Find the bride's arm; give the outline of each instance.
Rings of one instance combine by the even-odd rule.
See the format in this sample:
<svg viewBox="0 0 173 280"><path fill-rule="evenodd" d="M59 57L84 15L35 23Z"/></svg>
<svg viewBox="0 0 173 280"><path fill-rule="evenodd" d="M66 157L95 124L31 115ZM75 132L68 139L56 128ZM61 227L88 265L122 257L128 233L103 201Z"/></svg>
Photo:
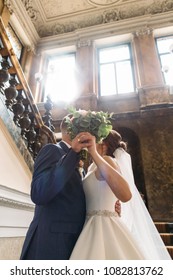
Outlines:
<svg viewBox="0 0 173 280"><path fill-rule="evenodd" d="M102 177L107 183L112 190L116 197L123 202L127 202L131 198L131 194L128 183L127 182L123 177L118 170L118 168L112 158L105 156L104 158L97 152L96 145L96 140L94 136L87 132L84 132L79 134L78 141L81 145L81 148L87 148L100 173Z"/></svg>
<svg viewBox="0 0 173 280"><path fill-rule="evenodd" d="M131 194L128 183L127 182L120 173L119 167L118 166L112 158L108 156L104 156L104 158L102 158L97 152L94 154L92 154L92 157L97 166L96 175L97 178L99 179L103 178L107 183L111 189L118 199L122 201L122 202L126 202L130 200L131 198Z"/></svg>
<svg viewBox="0 0 173 280"><path fill-rule="evenodd" d="M91 139L92 144L88 147L88 150L93 160L97 166L96 175L98 179L104 179L107 183L117 198L123 202L126 202L131 199L131 194L128 183L121 174L118 166L114 160L111 157L107 156L102 157L97 151L95 143L95 137L92 137L92 141Z"/></svg>

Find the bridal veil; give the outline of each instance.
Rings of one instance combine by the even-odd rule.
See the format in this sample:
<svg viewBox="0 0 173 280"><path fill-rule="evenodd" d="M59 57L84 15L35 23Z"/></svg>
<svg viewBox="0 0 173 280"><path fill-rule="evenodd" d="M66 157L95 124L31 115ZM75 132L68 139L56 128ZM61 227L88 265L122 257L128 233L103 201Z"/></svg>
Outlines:
<svg viewBox="0 0 173 280"><path fill-rule="evenodd" d="M122 174L129 184L132 193L132 197L130 201L121 204L121 215L122 219L126 225L130 230L135 238L135 239L142 251L146 257L146 259L157 260L172 260L161 238L159 233L156 228L152 219L142 199L140 194L135 185L132 167L131 158L129 154L122 148L117 148L114 153L115 158L121 170Z"/></svg>

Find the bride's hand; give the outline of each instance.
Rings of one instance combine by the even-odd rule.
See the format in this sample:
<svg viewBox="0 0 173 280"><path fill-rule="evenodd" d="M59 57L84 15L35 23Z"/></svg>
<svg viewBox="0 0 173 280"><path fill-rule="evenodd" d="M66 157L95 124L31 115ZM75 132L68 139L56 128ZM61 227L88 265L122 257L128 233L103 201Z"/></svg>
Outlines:
<svg viewBox="0 0 173 280"><path fill-rule="evenodd" d="M96 139L95 136L94 136L89 133L88 134L88 138L89 136L88 140L88 144L87 148L90 155L92 156L97 153L96 143Z"/></svg>
<svg viewBox="0 0 173 280"><path fill-rule="evenodd" d="M103 144L99 144L101 143L97 144L96 143L96 147L98 154L99 152L99 155L103 156Z"/></svg>

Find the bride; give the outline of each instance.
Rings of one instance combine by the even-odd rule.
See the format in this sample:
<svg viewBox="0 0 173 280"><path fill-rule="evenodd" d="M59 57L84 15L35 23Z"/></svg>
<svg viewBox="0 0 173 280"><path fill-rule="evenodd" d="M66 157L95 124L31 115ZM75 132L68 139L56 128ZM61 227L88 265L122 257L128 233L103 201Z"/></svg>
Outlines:
<svg viewBox="0 0 173 280"><path fill-rule="evenodd" d="M96 152L96 145L91 145L88 149L94 163L90 166L87 174L83 181L83 183L86 199L87 214L85 224L71 255L70 259L75 260L79 259L84 260L129 260L164 259L171 260L166 248L135 186L134 182L130 156L125 150L125 143L121 141L121 136L115 131L111 131L107 138L103 142L102 148L102 152ZM115 198L122 200L122 211L121 218L114 210ZM91 141L95 141L94 136ZM102 157L98 154L102 153Z"/></svg>

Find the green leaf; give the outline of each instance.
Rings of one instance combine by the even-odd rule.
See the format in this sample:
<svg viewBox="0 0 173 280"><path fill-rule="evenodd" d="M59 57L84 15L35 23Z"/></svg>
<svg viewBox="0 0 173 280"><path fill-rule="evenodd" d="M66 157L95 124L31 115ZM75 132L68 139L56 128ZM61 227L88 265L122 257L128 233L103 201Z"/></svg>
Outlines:
<svg viewBox="0 0 173 280"><path fill-rule="evenodd" d="M89 132L96 137L96 141L99 142L103 139L106 138L112 128L112 127L109 114L102 111L98 112L93 112L89 110L86 114L87 115L83 115L83 112L77 111L73 106L70 110L70 114L71 112L73 116L74 117L67 119L67 128L72 140L79 132L80 132L84 131Z"/></svg>

